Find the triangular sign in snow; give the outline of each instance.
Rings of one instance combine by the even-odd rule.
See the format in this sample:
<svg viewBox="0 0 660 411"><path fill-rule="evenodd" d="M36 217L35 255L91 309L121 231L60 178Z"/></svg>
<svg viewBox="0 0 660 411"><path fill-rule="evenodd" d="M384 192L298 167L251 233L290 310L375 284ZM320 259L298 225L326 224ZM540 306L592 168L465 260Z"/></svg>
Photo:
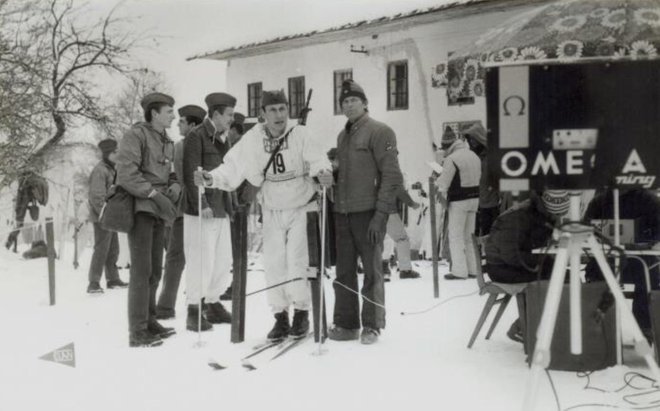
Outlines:
<svg viewBox="0 0 660 411"><path fill-rule="evenodd" d="M45 360L58 363L72 367L75 367L75 354L74 343L69 343L69 344L54 350L38 358Z"/></svg>

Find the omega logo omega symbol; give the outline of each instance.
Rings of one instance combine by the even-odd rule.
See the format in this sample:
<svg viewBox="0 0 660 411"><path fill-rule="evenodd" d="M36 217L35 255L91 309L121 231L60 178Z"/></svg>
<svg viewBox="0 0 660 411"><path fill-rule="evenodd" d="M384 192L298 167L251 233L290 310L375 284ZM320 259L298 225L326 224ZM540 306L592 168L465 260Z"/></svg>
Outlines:
<svg viewBox="0 0 660 411"><path fill-rule="evenodd" d="M514 114L518 105L519 105L519 110L517 114L519 116L525 115L525 111L526 105L525 100L521 97L517 95L513 95L506 98L503 103L504 116L511 116L509 109L509 101L518 101L518 104L513 103L511 104Z"/></svg>

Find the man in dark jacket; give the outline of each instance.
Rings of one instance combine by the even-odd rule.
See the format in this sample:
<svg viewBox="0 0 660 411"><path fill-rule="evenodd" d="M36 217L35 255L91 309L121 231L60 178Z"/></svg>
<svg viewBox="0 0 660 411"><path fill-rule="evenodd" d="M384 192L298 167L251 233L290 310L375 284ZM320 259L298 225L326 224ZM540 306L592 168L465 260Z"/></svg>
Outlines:
<svg viewBox="0 0 660 411"><path fill-rule="evenodd" d="M561 190L547 190L541 194L532 193L529 199L511 208L503 213L497 218L492 226L485 248L487 262L486 271L492 281L504 283L521 283L530 282L540 279L548 279L551 275L554 259L542 254L533 254L532 250L548 246L551 240L554 226L557 220L568 211L569 205L568 192ZM522 330L518 319L511 326L507 334L513 340L522 342Z"/></svg>
<svg viewBox="0 0 660 411"><path fill-rule="evenodd" d="M174 318L176 301L181 277L185 264L183 240L183 210L185 206L185 190L183 190L177 211L177 216L170 230L167 249L163 279L163 283L156 307L157 319L167 319ZM187 105L177 109L180 119L178 125L180 136L185 137L193 128L202 123L206 113L204 109L195 105ZM174 144L174 168L178 181L183 181L183 160L184 138Z"/></svg>
<svg viewBox="0 0 660 411"><path fill-rule="evenodd" d="M174 335L174 329L161 326L156 320L156 292L161 275L165 225L171 225L176 217L176 204L180 196L181 188L173 171L173 159L174 155L173 142L167 135L166 130L174 119L173 107L175 99L165 94L155 92L145 96L140 103L144 111L145 122L136 123L125 134L120 143L117 161L117 183L135 197L134 216L134 225L128 235L131 258L130 277L128 294L129 342L130 347L145 346L149 347L161 345L162 339Z"/></svg>
<svg viewBox="0 0 660 411"><path fill-rule="evenodd" d="M219 300L220 295L227 289L231 282L232 251L229 212L232 206L230 193L209 187L202 195L202 210L198 210L198 188L194 182L194 173L200 167L206 170L212 170L221 165L227 152L231 146L228 137L236 100L233 96L225 93L213 93L206 96L205 101L208 107L208 117L200 124L187 134L184 144L183 177L186 196L186 205L184 211L184 248L187 262L186 285L186 296L188 307L186 329L193 331L206 331L212 329L212 324L231 323L231 316ZM206 309L199 320L199 304L203 297ZM202 219L200 245L200 214ZM204 260L200 262L200 247Z"/></svg>
<svg viewBox="0 0 660 411"><path fill-rule="evenodd" d="M386 125L370 118L367 109L367 99L363 89L350 79L342 84L340 99L342 109L348 120L343 130L339 133L337 147L337 180L334 209L335 215L337 254L337 278L335 286L334 326L329 333L329 338L337 341L358 339L361 322L363 328L360 338L363 345L377 342L381 329L385 327L384 282L381 261L383 242L389 215L396 212L396 189L403 185L403 178L398 163L396 137L392 129ZM357 268L358 255L364 264L364 281L361 293L364 298L361 316L358 293Z"/></svg>
<svg viewBox="0 0 660 411"><path fill-rule="evenodd" d="M123 288L129 285L120 279L117 264L119 250L118 233L103 229L99 222L99 216L109 189L115 182L116 174L114 161L117 153L117 142L112 139L106 139L97 144L102 154L102 159L94 168L90 176L88 201L89 205L89 218L94 228L94 249L90 263L88 277L89 283L87 293L104 293L100 285L100 280L105 267L107 288Z"/></svg>

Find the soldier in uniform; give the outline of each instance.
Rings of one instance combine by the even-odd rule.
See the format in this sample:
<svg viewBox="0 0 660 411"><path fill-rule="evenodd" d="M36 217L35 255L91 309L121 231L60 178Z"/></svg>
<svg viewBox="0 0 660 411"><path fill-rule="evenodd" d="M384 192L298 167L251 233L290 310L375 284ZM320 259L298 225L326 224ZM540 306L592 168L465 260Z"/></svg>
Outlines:
<svg viewBox="0 0 660 411"><path fill-rule="evenodd" d="M184 144L183 175L186 197L186 205L184 211L184 249L187 256L186 295L188 306L187 329L193 331L204 331L212 329L212 324L231 323L231 316L218 298L227 289L231 282L232 251L229 212L232 206L229 193L216 189L207 189L202 196L202 209L198 211L198 188L194 182L194 173L200 166L205 170L211 170L222 164L231 144L228 140L236 99L227 93L211 93L204 98L208 108L208 115L201 124L187 134ZM205 299L201 323L199 327L199 306L201 298ZM202 239L200 245L199 220L200 214L203 221L201 225ZM200 249L202 247L203 261L199 261Z"/></svg>
<svg viewBox="0 0 660 411"><path fill-rule="evenodd" d="M155 92L142 97L141 104L144 111L145 122L136 123L125 134L120 143L117 159L117 183L135 197L134 218L134 226L128 234L131 259L130 276L128 292L129 346L134 347L144 346L149 347L161 345L163 338L167 338L175 333L173 328L164 327L156 321L156 290L161 276L165 226L172 224L176 217L176 204L180 198L181 187L173 170L173 162L174 152L173 143L166 132L174 119L173 105L175 100L166 94Z"/></svg>
<svg viewBox="0 0 660 411"><path fill-rule="evenodd" d="M103 289L99 284L105 267L107 288L124 288L129 285L120 279L117 264L119 249L118 233L103 229L99 222L99 216L103 206L109 189L115 182L116 177L115 162L117 151L117 142L112 139L106 139L97 144L102 154L102 160L93 168L89 181L89 194L88 198L89 210L89 219L93 222L94 232L94 249L90 263L88 278L89 282L87 289L87 293L103 293Z"/></svg>
<svg viewBox="0 0 660 411"><path fill-rule="evenodd" d="M183 190L181 199L179 203L177 215L169 234L164 274L163 283L156 307L157 319L174 319L176 300L181 277L185 264L183 240L183 211L185 204L185 190ZM192 129L201 123L206 115L206 111L201 107L194 105L187 105L178 109L179 119L178 126L180 134L183 138L174 144L174 169L179 182L183 182L183 158L184 138Z"/></svg>

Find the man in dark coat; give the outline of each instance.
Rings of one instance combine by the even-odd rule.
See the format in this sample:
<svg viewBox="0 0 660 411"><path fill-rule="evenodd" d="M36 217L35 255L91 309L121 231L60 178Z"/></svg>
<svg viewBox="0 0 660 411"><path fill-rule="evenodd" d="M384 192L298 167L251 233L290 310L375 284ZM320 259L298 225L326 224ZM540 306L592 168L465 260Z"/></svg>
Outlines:
<svg viewBox="0 0 660 411"><path fill-rule="evenodd" d="M156 315L158 319L170 319L175 317L175 308L181 277L185 264L185 260L183 240L183 210L185 206L185 190L183 190L177 211L177 217L173 223L167 241L167 251L165 259L165 265L162 285L156 308ZM178 181L183 181L183 162L184 138L193 128L202 123L206 113L204 109L195 105L186 105L177 110L180 117L178 124L179 132L183 138L174 144L174 168Z"/></svg>
<svg viewBox="0 0 660 411"><path fill-rule="evenodd" d="M381 329L385 327L385 291L381 260L383 241L389 215L396 212L396 189L403 185L403 177L399 167L395 133L385 124L370 118L367 108L368 101L363 89L352 80L346 80L342 85L340 99L342 109L348 120L343 130L339 133L337 145L337 180L334 206L337 250L337 278L335 286L334 326L329 332L329 339L343 341L357 339L362 325L360 340L364 344L376 343ZM364 264L364 281L361 293L364 298L361 316L358 293L357 264L358 255Z"/></svg>
<svg viewBox="0 0 660 411"><path fill-rule="evenodd" d="M161 326L156 320L156 293L162 270L165 225L171 225L176 217L176 204L179 200L181 188L173 171L174 150L172 141L165 132L174 119L173 107L175 99L162 93L155 92L145 96L140 103L144 111L145 122L136 123L125 134L120 143L117 159L117 183L135 197L134 216L134 226L128 234L131 260L128 302L129 343L131 347L145 346L150 347L161 345L162 339L174 335L174 329Z"/></svg>
<svg viewBox="0 0 660 411"><path fill-rule="evenodd" d="M119 250L118 233L103 229L99 222L99 216L109 189L115 182L116 177L115 164L117 149L117 142L112 139L106 139L97 144L102 154L102 160L93 168L89 181L89 194L88 198L89 210L89 218L94 228L94 249L90 263L88 276L89 282L87 293L104 293L99 283L105 267L107 288L124 288L129 285L120 279L117 264Z"/></svg>
<svg viewBox="0 0 660 411"><path fill-rule="evenodd" d="M186 296L188 307L188 315L186 321L186 328L191 331L206 331L212 329L212 324L231 323L231 316L218 298L227 289L231 282L232 249L231 240L230 214L232 207L230 193L221 190L208 188L202 194L202 210L198 209L198 188L194 182L194 174L197 169L212 170L221 165L231 145L228 138L236 100L233 96L226 93L210 93L205 99L208 114L201 124L188 133L184 142L183 179L186 196L186 204L184 210L184 247L187 262L186 283ZM199 304L203 297L204 305L200 323ZM202 249L203 261L200 261L200 248ZM200 232L200 216L202 219Z"/></svg>

